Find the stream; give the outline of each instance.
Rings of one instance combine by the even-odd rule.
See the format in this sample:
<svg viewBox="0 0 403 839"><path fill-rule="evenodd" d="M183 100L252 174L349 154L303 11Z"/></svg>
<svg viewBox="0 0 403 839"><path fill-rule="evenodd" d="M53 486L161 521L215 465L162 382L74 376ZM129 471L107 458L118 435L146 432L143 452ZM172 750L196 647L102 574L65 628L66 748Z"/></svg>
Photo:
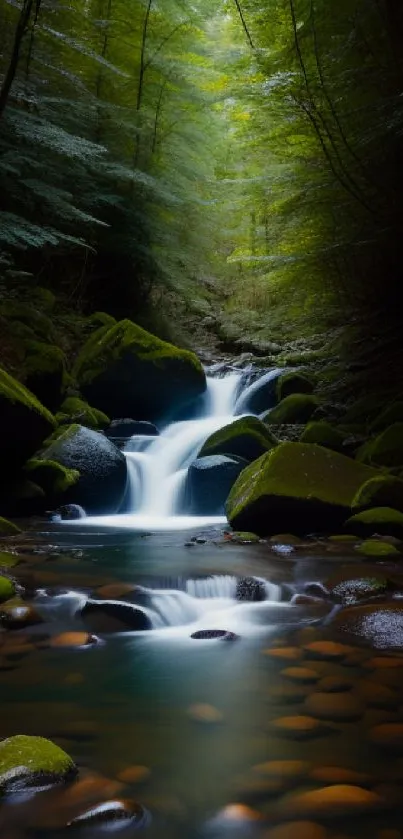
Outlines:
<svg viewBox="0 0 403 839"><path fill-rule="evenodd" d="M79 781L66 787L12 795L0 809L0 836L5 839L52 839L114 836L129 839L139 832L153 839L334 839L400 839L403 765L399 752L381 750L371 739L373 726L388 722L403 730L402 686L403 660L396 650L392 667L372 663L385 655L336 632L330 620L338 608L322 594L322 584L338 570L360 566L349 545L328 545L324 539L295 551L284 544L237 544L226 537L224 516L198 517L183 515L181 497L187 470L208 435L234 419L249 412L248 400L256 391L256 382L241 389L239 373L210 379L201 417L171 424L157 438L133 438L124 446L130 473L129 511L123 514L51 523L33 538L22 571L35 593L33 603L44 622L20 631L1 649L1 737L20 733L47 736L70 754L80 769ZM146 631L118 632L92 629L98 641L84 646L57 646L61 634L88 630L81 611L88 601L125 602L140 606L152 626ZM98 817L116 802L126 802L131 817L73 821L98 806ZM334 790L324 801L308 797L324 788ZM312 711L312 695L322 696L322 704ZM303 719L313 719L312 729L304 730Z"/></svg>

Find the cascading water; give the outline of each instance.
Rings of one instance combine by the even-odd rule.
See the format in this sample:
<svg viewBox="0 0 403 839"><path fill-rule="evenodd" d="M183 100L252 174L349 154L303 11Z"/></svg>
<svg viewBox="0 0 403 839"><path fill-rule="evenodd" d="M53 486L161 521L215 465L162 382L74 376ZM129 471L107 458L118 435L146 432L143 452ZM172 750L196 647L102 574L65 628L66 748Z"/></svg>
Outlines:
<svg viewBox="0 0 403 839"><path fill-rule="evenodd" d="M241 392L242 373L237 371L219 378L207 377L207 386L200 418L175 422L166 427L158 437L134 436L127 442L124 453L127 460L129 480L129 489L126 501L127 512L123 514L89 517L81 524L126 528L137 530L174 530L222 524L227 520L222 516L188 516L180 514L181 493L189 467L196 458L205 440L216 431L237 419L247 410L249 393L253 396L256 386L255 382ZM270 381L277 372L273 371Z"/></svg>

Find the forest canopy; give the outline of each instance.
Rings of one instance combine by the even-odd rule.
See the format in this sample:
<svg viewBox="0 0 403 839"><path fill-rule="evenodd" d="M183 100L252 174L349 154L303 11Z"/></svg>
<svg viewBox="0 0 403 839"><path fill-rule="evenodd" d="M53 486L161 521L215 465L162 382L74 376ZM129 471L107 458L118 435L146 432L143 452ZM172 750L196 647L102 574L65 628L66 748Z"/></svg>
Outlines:
<svg viewBox="0 0 403 839"><path fill-rule="evenodd" d="M403 14L396 0L343 0L330 6L323 0L269 0L263 5L255 0L163 0L73 0L67 6L55 0L0 0L0 267L3 292L40 281L54 290L66 289L85 304L90 300L114 313L139 311L155 288L167 287L183 298L201 301L217 294L230 309L267 313L278 295L291 294L300 307L326 294L353 305L393 305L400 299L402 188L402 74Z"/></svg>

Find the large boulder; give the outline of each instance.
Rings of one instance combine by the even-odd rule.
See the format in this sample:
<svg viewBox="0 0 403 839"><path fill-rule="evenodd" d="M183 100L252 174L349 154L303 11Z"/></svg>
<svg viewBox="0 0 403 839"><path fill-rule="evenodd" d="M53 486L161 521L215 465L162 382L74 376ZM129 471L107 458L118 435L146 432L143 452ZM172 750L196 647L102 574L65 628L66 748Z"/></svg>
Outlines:
<svg viewBox="0 0 403 839"><path fill-rule="evenodd" d="M206 379L202 365L193 353L175 347L150 334L129 320L124 320L102 332L96 341L93 335L79 354L74 371L82 392L91 404L110 416L134 416L141 419L154 421L171 415L201 395L206 390Z"/></svg>
<svg viewBox="0 0 403 839"><path fill-rule="evenodd" d="M52 441L36 460L36 468L38 459L59 463L68 470L78 470L79 477L72 486L67 487L63 495L63 502L77 504L83 507L87 513L102 514L118 512L125 494L127 479L127 469L125 457L114 444L103 435L80 425L72 425L63 430L61 434Z"/></svg>
<svg viewBox="0 0 403 839"><path fill-rule="evenodd" d="M200 457L222 454L229 456L236 455L250 462L256 459L268 451L277 444L277 440L260 420L254 417L243 417L223 427L209 437L204 444L199 454Z"/></svg>
<svg viewBox="0 0 403 839"><path fill-rule="evenodd" d="M277 380L276 387L276 393L278 401L280 401L290 395L295 394L311 394L313 391L316 383L313 376L300 372L296 371L285 373Z"/></svg>
<svg viewBox="0 0 403 839"><path fill-rule="evenodd" d="M320 404L319 400L315 396L308 394L293 394L286 397L265 416L265 422L269 424L275 424L279 425L286 424L303 424L309 421Z"/></svg>
<svg viewBox="0 0 403 839"><path fill-rule="evenodd" d="M396 467L403 466L403 422L396 422L385 430L374 439L369 441L361 448L357 454L357 458L365 463L373 464L390 467Z"/></svg>
<svg viewBox="0 0 403 839"><path fill-rule="evenodd" d="M363 511L352 516L346 521L344 527L345 531L359 537L367 538L375 534L393 536L399 539L403 539L403 513L388 507L378 507Z"/></svg>
<svg viewBox="0 0 403 839"><path fill-rule="evenodd" d="M374 432L380 431L385 429L397 422L403 422L403 401L398 401L385 407L383 411L382 410L371 424L370 429Z"/></svg>
<svg viewBox="0 0 403 839"><path fill-rule="evenodd" d="M88 600L80 613L87 627L93 632L109 633L133 631L144 631L152 628L152 623L148 615L139 607L135 605L118 601L105 601Z"/></svg>
<svg viewBox="0 0 403 839"><path fill-rule="evenodd" d="M52 415L26 387L4 371L0 369L0 449L2 474L15 473L16 468L22 465L38 448L46 437L53 432L56 426L56 421Z"/></svg>
<svg viewBox="0 0 403 839"><path fill-rule="evenodd" d="M86 402L79 397L70 396L65 399L60 407L60 410L56 417L60 424L72 424L77 423L96 430L101 430L106 428L110 423L109 417L101 411L92 407Z"/></svg>
<svg viewBox="0 0 403 839"><path fill-rule="evenodd" d="M198 458L190 465L184 490L185 508L193 515L225 515L225 503L231 488L239 475L248 462L222 455L213 455Z"/></svg>
<svg viewBox="0 0 403 839"><path fill-rule="evenodd" d="M238 415L246 413L260 414L274 406L277 400L276 391L277 382L283 371L279 367L264 375L244 390L238 399L235 408L235 414Z"/></svg>
<svg viewBox="0 0 403 839"><path fill-rule="evenodd" d="M377 477L373 478L368 481L359 489L352 502L352 508L356 511L380 507L386 507L403 512L403 480L389 475L380 475Z"/></svg>
<svg viewBox="0 0 403 839"><path fill-rule="evenodd" d="M264 536L287 530L300 535L315 532L327 532L339 527L350 511L351 502L362 483L375 475L376 471L328 449L312 444L283 442L243 470L233 487L227 500L226 511L230 523L236 530L249 530Z"/></svg>
<svg viewBox="0 0 403 839"><path fill-rule="evenodd" d="M153 423L146 421L140 421L129 418L114 419L104 433L111 439L128 439L135 435L150 436L158 436L159 432L157 428Z"/></svg>
<svg viewBox="0 0 403 839"><path fill-rule="evenodd" d="M77 774L78 770L73 761L65 752L52 742L41 737L35 737L23 735L17 735L0 741L0 789L2 793L29 787L38 787L53 783L72 780Z"/></svg>
<svg viewBox="0 0 403 839"><path fill-rule="evenodd" d="M305 443L317 444L335 451L343 452L343 443L347 436L325 420L309 422L305 428L300 438L300 442Z"/></svg>

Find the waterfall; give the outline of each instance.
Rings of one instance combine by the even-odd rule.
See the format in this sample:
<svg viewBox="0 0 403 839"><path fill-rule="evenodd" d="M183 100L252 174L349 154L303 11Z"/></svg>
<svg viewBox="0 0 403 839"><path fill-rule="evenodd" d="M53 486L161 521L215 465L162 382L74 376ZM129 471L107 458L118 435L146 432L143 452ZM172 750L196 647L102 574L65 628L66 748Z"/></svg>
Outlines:
<svg viewBox="0 0 403 839"><path fill-rule="evenodd" d="M207 386L199 418L172 423L165 428L158 437L135 435L126 444L124 452L127 460L129 487L125 503L126 513L106 516L89 517L83 521L88 525L121 527L136 530L160 530L181 529L226 523L226 519L221 516L186 516L181 513L180 507L183 487L186 480L188 468L195 459L207 438L216 431L234 421L243 413L259 413L255 410L248 408L248 394L254 396L258 383L246 388L239 398L243 373L236 371L219 378L207 376ZM275 379L277 370L258 381Z"/></svg>

